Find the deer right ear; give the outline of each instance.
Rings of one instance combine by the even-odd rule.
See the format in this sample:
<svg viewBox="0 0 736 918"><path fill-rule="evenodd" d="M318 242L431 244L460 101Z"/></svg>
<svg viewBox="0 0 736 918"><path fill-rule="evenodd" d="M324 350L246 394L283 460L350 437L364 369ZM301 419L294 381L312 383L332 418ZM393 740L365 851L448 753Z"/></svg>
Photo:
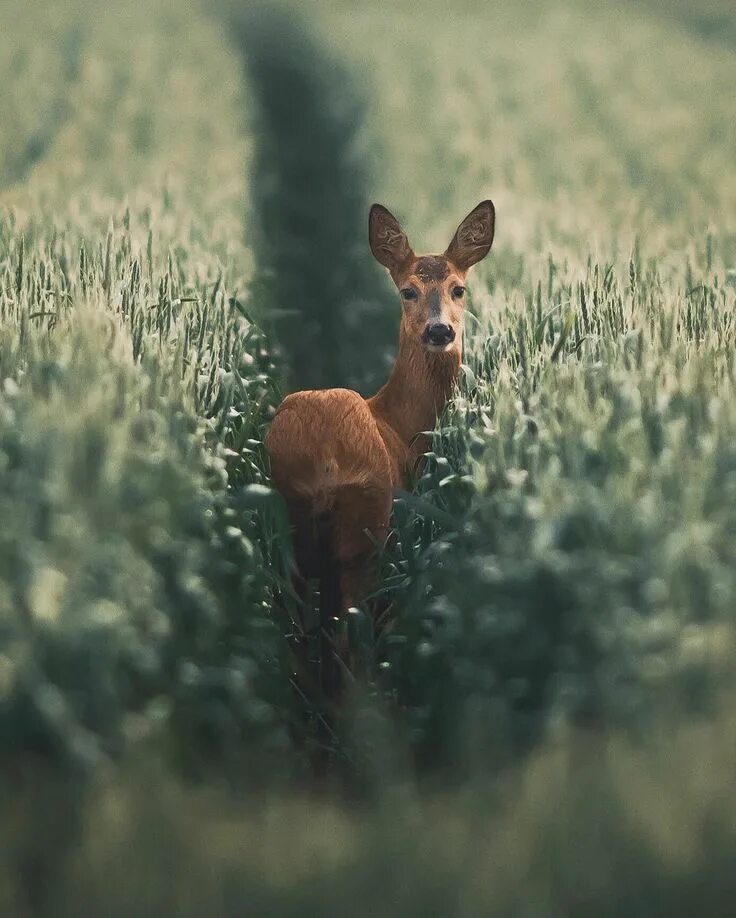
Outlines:
<svg viewBox="0 0 736 918"><path fill-rule="evenodd" d="M369 239L371 250L375 258L395 276L404 263L415 256L407 238L396 219L386 208L379 204L374 204L371 208L369 218Z"/></svg>
<svg viewBox="0 0 736 918"><path fill-rule="evenodd" d="M495 225L495 209L491 200L484 200L461 222L445 254L462 271L466 271L473 265L484 258L489 252L493 242Z"/></svg>

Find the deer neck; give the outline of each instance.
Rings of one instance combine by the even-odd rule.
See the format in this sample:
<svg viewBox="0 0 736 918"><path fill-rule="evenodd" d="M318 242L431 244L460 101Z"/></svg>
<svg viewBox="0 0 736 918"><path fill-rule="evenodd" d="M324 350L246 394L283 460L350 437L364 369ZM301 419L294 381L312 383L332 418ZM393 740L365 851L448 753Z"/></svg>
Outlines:
<svg viewBox="0 0 736 918"><path fill-rule="evenodd" d="M461 340L460 335L451 350L439 353L431 353L419 342L405 334L401 331L398 356L388 381L369 402L370 409L376 417L388 424L408 449L417 435L424 431L432 430L439 416L452 394L458 376L461 359Z"/></svg>

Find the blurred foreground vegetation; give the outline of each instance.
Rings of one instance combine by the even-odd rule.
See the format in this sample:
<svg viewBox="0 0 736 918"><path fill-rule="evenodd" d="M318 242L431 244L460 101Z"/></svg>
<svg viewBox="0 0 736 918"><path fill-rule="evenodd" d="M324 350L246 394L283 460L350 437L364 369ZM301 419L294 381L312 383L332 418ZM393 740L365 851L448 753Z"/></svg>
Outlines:
<svg viewBox="0 0 736 918"><path fill-rule="evenodd" d="M0 509L0 911L4 914L277 914L720 915L733 900L733 598L736 592L736 192L735 45L717 0L691 7L509 4L393 5L390 14L342 0L320 2L304 20L264 7L69 2L0 9L0 28L14 39L0 49ZM464 376L413 494L400 497L375 594L390 605L390 624L375 641L363 609L347 625L359 663L350 704L325 740L326 701L295 670L287 639L306 640L288 597L289 546L259 442L284 385L351 385L369 393L389 363L398 307L364 240L367 205L381 199L404 219L417 250L442 250L459 219L484 196L493 196L499 216L495 252L472 281ZM309 761L326 741L334 764L333 781L314 794Z"/></svg>

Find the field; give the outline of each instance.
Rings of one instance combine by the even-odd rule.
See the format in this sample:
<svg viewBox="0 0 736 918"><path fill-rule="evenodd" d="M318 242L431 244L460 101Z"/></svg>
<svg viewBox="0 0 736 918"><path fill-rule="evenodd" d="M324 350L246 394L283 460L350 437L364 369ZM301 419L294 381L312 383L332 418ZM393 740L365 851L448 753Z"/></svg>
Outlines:
<svg viewBox="0 0 736 918"><path fill-rule="evenodd" d="M736 675L736 33L728 0L621 3L398 0L385 9L351 0L324 0L297 8L280 3L44 0L0 9L0 201L0 915L420 915L579 916L726 915L734 899ZM394 532L382 555L375 595L390 605L390 625L376 640L362 609L345 626L357 661L349 706L337 715L304 674L295 677L294 641L307 641L290 614L288 536L260 442L282 393L309 386L346 385L370 395L390 369L398 323L398 298L367 249L367 209L375 199L399 215L418 251L442 251L460 219L483 197L493 197L498 215L494 250L471 278L465 361L458 393L436 428L423 475L395 504ZM332 780L315 791L309 774L318 746L330 753Z"/></svg>

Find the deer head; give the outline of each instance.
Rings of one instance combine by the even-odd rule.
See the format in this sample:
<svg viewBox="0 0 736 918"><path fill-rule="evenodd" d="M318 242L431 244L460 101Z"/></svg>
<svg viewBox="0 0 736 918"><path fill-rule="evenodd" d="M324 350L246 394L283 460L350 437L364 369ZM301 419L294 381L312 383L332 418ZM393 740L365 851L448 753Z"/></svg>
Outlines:
<svg viewBox="0 0 736 918"><path fill-rule="evenodd" d="M373 204L369 219L369 241L374 256L389 272L400 293L402 301L401 335L420 342L427 351L437 353L461 349L464 312L465 278L469 268L487 255L494 240L495 210L492 202L487 200L480 203L460 224L446 251L439 255L415 255L396 218L383 205Z"/></svg>

